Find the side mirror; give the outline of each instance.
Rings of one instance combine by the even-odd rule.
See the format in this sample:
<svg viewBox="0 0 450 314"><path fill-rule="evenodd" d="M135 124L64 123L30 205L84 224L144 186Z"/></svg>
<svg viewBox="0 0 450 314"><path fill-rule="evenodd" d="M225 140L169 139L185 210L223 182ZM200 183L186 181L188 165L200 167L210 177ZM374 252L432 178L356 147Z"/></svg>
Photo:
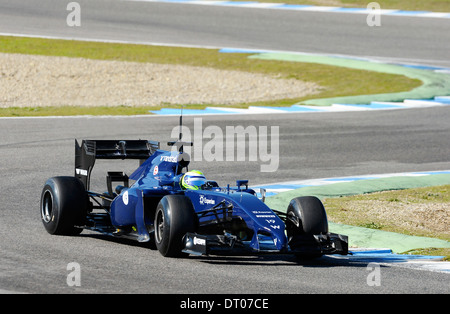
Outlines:
<svg viewBox="0 0 450 314"><path fill-rule="evenodd" d="M247 190L248 188L248 180L238 180L237 179L236 184L238 188L238 191L240 191L241 186L245 185Z"/></svg>

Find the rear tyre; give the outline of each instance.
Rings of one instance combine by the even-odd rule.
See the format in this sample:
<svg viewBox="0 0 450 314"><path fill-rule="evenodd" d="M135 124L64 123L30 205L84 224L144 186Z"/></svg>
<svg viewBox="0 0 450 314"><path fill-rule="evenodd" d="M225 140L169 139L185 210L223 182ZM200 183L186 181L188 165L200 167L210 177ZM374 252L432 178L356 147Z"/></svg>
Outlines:
<svg viewBox="0 0 450 314"><path fill-rule="evenodd" d="M328 225L327 216L323 204L317 197L311 196L293 198L288 207L287 212L286 231L289 245L293 250L302 253L296 253L297 257L309 259L319 257L323 255L315 244L314 235L324 234L328 233Z"/></svg>
<svg viewBox="0 0 450 314"><path fill-rule="evenodd" d="M182 253L183 245L183 237L188 232L195 232L197 228L197 218L192 203L189 198L183 195L167 195L161 199L156 210L154 223L155 229L155 243L157 248L162 255L166 257L180 257L188 254Z"/></svg>
<svg viewBox="0 0 450 314"><path fill-rule="evenodd" d="M81 233L83 229L78 227L84 224L87 212L88 197L83 184L78 178L72 177L54 177L47 180L41 194L40 211L42 221L47 232L54 235L76 235Z"/></svg>

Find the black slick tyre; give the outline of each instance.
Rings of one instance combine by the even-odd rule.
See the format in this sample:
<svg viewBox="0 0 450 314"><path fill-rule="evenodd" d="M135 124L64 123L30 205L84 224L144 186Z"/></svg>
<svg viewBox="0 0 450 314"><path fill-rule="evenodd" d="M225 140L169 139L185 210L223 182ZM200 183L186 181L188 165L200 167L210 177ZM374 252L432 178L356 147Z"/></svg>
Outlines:
<svg viewBox="0 0 450 314"><path fill-rule="evenodd" d="M162 255L166 257L180 257L187 254L182 253L183 237L188 232L196 232L197 218L192 203L189 198L183 195L167 195L161 199L156 209L154 222L155 230L155 243L157 248Z"/></svg>
<svg viewBox="0 0 450 314"><path fill-rule="evenodd" d="M286 231L290 247L300 253L296 254L298 257L307 258L314 258L322 256L322 255L315 245L314 235L327 234L328 232L328 223L325 209L321 201L317 197L311 196L305 196L292 199L287 210Z"/></svg>
<svg viewBox="0 0 450 314"><path fill-rule="evenodd" d="M294 215L300 219L300 226L291 231L295 232L299 232L305 234L319 234L328 232L328 223L326 213L324 207L322 203L317 197L311 196L305 196L292 199L288 207L287 214L290 215Z"/></svg>
<svg viewBox="0 0 450 314"><path fill-rule="evenodd" d="M54 177L47 180L41 194L40 209L41 219L47 232L54 235L77 235L84 229L77 227L84 224L87 212L88 196L81 181L74 177L62 176L60 177Z"/></svg>

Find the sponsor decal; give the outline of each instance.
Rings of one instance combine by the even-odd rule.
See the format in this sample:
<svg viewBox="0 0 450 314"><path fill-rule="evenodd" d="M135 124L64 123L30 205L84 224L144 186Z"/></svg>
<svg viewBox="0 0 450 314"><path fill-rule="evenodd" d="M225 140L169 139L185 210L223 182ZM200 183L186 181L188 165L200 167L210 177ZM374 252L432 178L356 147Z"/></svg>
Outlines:
<svg viewBox="0 0 450 314"><path fill-rule="evenodd" d="M253 210L252 213L256 216L254 217L261 218L273 218L277 217L272 213L274 212L269 211L265 211Z"/></svg>
<svg viewBox="0 0 450 314"><path fill-rule="evenodd" d="M195 237L194 236L193 241L194 245L198 245L205 246L206 244L206 240L201 238Z"/></svg>
<svg viewBox="0 0 450 314"><path fill-rule="evenodd" d="M76 174L86 176L88 176L88 171L83 169L76 169Z"/></svg>
<svg viewBox="0 0 450 314"><path fill-rule="evenodd" d="M125 192L122 197L123 201L124 204L127 205L128 205L129 201L129 198L128 191L125 191Z"/></svg>
<svg viewBox="0 0 450 314"><path fill-rule="evenodd" d="M213 199L209 199L204 195L200 195L199 202L202 205L215 205L215 200Z"/></svg>
<svg viewBox="0 0 450 314"><path fill-rule="evenodd" d="M177 156L161 156L160 159L160 161L163 161L173 163L177 163L178 161L178 160Z"/></svg>

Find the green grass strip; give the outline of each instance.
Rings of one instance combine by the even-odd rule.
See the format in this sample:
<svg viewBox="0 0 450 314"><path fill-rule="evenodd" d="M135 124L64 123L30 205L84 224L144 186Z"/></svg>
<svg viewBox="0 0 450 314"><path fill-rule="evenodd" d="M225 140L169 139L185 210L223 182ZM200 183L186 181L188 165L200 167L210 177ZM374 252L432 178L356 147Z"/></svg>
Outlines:
<svg viewBox="0 0 450 314"><path fill-rule="evenodd" d="M402 101L406 99L430 99L436 96L441 96L450 95L450 75L432 71L412 68L396 65L384 64L361 60L334 57L285 53L264 53L251 56L252 59L276 60L282 61L308 63L315 63L353 69L371 71L368 73L383 73L393 75L402 75L408 77L413 80L421 81L423 84L409 91L395 92L385 92L374 95L372 92L368 92L363 88L369 84L374 84L374 81L366 82L356 82L351 87L357 92L355 97L350 94L338 97L321 97L299 102L299 104L326 106L337 103L342 104L367 104L373 101L389 102ZM387 80L376 83L380 89L388 90L388 85L393 83ZM336 77L335 80L342 80L342 77ZM344 83L348 83L348 81L344 79Z"/></svg>

